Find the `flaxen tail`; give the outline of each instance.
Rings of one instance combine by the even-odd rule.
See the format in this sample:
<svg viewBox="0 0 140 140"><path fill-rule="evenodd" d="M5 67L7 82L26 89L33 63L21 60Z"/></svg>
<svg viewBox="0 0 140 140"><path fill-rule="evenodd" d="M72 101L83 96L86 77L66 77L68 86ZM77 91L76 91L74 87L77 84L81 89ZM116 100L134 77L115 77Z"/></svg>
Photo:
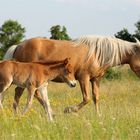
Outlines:
<svg viewBox="0 0 140 140"><path fill-rule="evenodd" d="M3 60L9 60L13 59L13 55L18 45L14 45L10 47L5 54L3 58Z"/></svg>

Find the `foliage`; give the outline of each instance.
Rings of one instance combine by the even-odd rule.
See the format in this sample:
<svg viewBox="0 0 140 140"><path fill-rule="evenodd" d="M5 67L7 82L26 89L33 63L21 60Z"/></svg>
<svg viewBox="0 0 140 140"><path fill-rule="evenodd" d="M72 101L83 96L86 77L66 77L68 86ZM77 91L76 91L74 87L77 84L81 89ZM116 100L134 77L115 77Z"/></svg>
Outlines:
<svg viewBox="0 0 140 140"><path fill-rule="evenodd" d="M139 39L140 41L140 20L136 23L135 24L136 30L134 34L129 33L128 29L124 28L120 31L115 34L115 37L125 40L132 42L135 42L135 37Z"/></svg>
<svg viewBox="0 0 140 140"><path fill-rule="evenodd" d="M70 40L70 38L68 34L67 35L67 30L65 26L61 27L60 25L55 25L57 26L52 26L50 30L51 34L51 35L50 39L63 40Z"/></svg>
<svg viewBox="0 0 140 140"><path fill-rule="evenodd" d="M117 69L110 68L106 73L104 77L105 79L110 80L121 79L121 72L116 70Z"/></svg>
<svg viewBox="0 0 140 140"><path fill-rule="evenodd" d="M123 28L123 29L115 34L115 38L116 37L120 39L126 40L131 42L135 42L134 36L130 34L126 28Z"/></svg>
<svg viewBox="0 0 140 140"><path fill-rule="evenodd" d="M140 19L135 25L137 29L135 32L135 37L137 37L140 41Z"/></svg>
<svg viewBox="0 0 140 140"><path fill-rule="evenodd" d="M20 25L17 21L9 20L7 20L7 22L6 20L0 29L0 45L1 49L0 51L0 55L4 55L2 54L5 53L10 46L20 43L20 41L24 38L25 28Z"/></svg>

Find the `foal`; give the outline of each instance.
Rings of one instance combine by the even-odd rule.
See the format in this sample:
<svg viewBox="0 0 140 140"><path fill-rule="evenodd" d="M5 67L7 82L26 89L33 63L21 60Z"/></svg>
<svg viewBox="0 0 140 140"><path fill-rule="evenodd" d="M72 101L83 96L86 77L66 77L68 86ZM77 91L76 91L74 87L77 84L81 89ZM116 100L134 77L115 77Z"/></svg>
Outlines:
<svg viewBox="0 0 140 140"><path fill-rule="evenodd" d="M50 107L50 104L48 99L47 92L45 88L48 81L52 80L58 76L61 76L70 87L74 87L76 86L76 82L74 77L71 72L71 64L69 64L69 60L67 57L66 59L61 61L47 62L37 62L27 63L11 61L4 61L0 63L0 106L1 110L3 108L2 104L4 93L5 90L12 84L14 84L23 88L27 88L29 94L28 95L27 100L27 104L23 112L24 115L28 110L31 107L34 95L36 90L39 90L41 94L43 103L43 106L45 110L48 114L50 120L52 120L52 111ZM17 105L15 101L14 106L15 111L17 114Z"/></svg>

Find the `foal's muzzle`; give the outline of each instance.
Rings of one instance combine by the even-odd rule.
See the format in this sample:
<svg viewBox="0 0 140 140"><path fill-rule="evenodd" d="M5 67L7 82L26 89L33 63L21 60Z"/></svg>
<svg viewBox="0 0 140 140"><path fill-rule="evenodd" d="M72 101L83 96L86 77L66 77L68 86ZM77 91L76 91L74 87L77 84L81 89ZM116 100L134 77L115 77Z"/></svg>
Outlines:
<svg viewBox="0 0 140 140"><path fill-rule="evenodd" d="M70 81L69 84L70 87L75 87L76 85L76 81L74 80L72 81Z"/></svg>

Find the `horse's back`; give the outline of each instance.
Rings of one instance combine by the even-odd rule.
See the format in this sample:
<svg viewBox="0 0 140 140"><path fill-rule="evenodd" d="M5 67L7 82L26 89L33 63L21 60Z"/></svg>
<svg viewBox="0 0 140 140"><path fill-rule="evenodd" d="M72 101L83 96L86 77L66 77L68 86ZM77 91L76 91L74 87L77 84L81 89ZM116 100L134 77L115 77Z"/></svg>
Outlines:
<svg viewBox="0 0 140 140"><path fill-rule="evenodd" d="M22 62L27 62L36 61L44 59L43 57L47 55L48 55L48 53L52 51L53 49L54 51L54 43L51 41L47 39L43 38L34 38L27 40L18 45L18 46L15 51L13 57L15 59Z"/></svg>
<svg viewBox="0 0 140 140"><path fill-rule="evenodd" d="M18 61L24 62L39 61L44 60L42 61L49 60L62 60L68 57L72 58L73 60L79 58L81 56L85 57L84 56L86 55L82 55L87 51L83 51L86 50L86 47L81 49L80 47L75 47L73 42L71 41L66 41L54 40L43 38L34 38L32 39L27 40L20 44L18 46L14 53L13 58L17 60ZM79 53L79 56L76 54ZM82 59L81 57L80 61Z"/></svg>

